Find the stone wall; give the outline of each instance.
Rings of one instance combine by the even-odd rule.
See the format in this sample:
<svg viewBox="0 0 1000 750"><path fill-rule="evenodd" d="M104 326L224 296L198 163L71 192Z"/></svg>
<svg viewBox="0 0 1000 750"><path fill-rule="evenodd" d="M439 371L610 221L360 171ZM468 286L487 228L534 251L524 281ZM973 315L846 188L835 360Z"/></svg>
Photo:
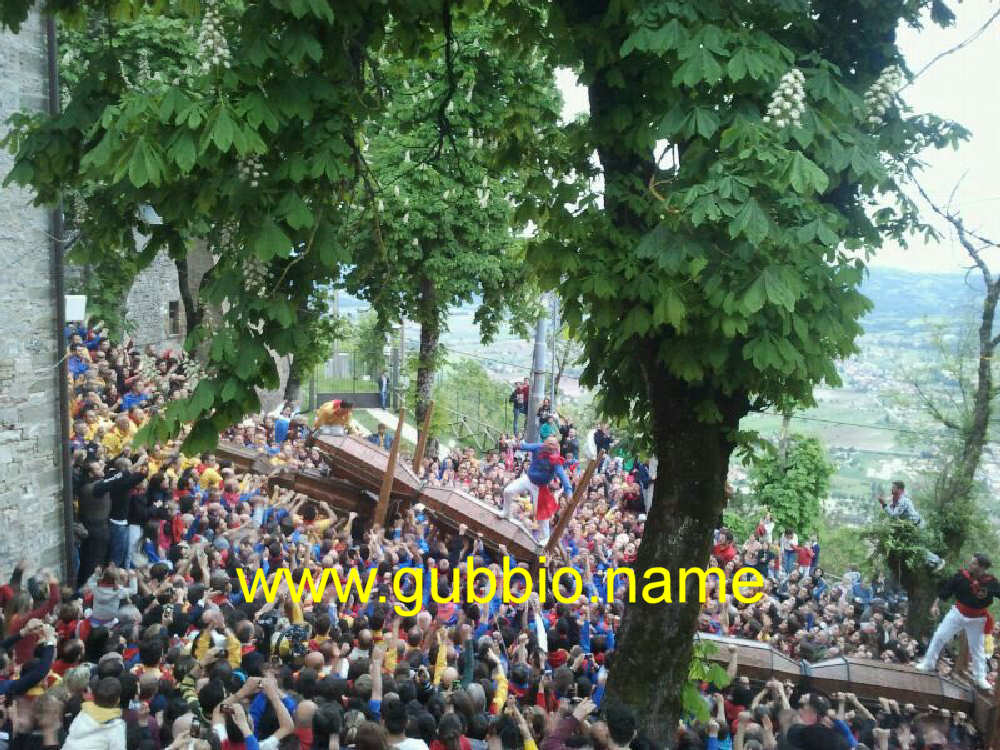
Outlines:
<svg viewBox="0 0 1000 750"><path fill-rule="evenodd" d="M183 341L186 324L178 286L178 278L175 265L165 252L159 252L149 267L140 272L133 283L126 300L126 317L132 326L131 333L137 345L141 347L151 344L158 350L179 347ZM173 333L171 327L171 311L172 307L176 315L173 329L178 333Z"/></svg>
<svg viewBox="0 0 1000 750"><path fill-rule="evenodd" d="M58 568L63 560L63 515L58 400L58 372L55 365L61 355L56 339L52 245L48 211L31 205L32 194L14 187L0 188L0 286L0 576L5 580L14 562L23 557L33 564ZM37 12L32 13L18 35L0 30L0 137L6 132L5 122L13 112L47 107L46 41L44 26ZM0 184L12 166L12 156L5 150L0 150Z"/></svg>
<svg viewBox="0 0 1000 750"><path fill-rule="evenodd" d="M168 348L176 349L182 347L186 331L186 321L180 295L176 268L165 252L159 252L150 267L145 269L137 276L127 297L126 306L126 316L133 327L132 334L137 345L141 347L151 343L158 351ZM198 290L201 281L215 261L206 248L196 247L188 255L188 273L193 295L197 298ZM281 404L289 368L288 357L281 357L276 361L281 382L279 389L271 391L258 390L263 412L269 412ZM209 309L206 313L208 320L218 320L220 311ZM171 320L176 322L178 334L171 333ZM175 319L171 314L172 305L176 313Z"/></svg>

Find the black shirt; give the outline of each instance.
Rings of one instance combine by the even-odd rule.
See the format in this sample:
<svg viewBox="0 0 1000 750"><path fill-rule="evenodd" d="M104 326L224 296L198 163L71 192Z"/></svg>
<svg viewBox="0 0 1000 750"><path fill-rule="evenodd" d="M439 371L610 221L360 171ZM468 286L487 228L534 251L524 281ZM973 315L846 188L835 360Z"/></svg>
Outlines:
<svg viewBox="0 0 1000 750"><path fill-rule="evenodd" d="M955 598L957 602L974 609L982 609L990 606L994 598L1000 598L1000 583L992 576L988 575L977 581L971 580L964 575L963 571L960 571L943 583L938 591L941 599Z"/></svg>
<svg viewBox="0 0 1000 750"><path fill-rule="evenodd" d="M145 479L145 475L140 473L122 472L122 477L109 488L110 500L110 507L109 518L118 521L127 521L128 515L131 490Z"/></svg>

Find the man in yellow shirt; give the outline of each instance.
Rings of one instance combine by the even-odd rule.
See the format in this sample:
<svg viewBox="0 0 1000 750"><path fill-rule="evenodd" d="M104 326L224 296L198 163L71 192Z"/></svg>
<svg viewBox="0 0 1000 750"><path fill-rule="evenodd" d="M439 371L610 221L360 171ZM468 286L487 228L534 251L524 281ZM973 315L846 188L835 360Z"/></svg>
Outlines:
<svg viewBox="0 0 1000 750"><path fill-rule="evenodd" d="M115 421L115 426L105 434L102 443L108 457L112 458L119 456L127 445L131 442L132 434L130 427L131 421L127 415L119 415Z"/></svg>
<svg viewBox="0 0 1000 750"><path fill-rule="evenodd" d="M222 483L222 477L218 470L218 464L210 456L205 467L200 476L199 483L202 488L214 490L219 488Z"/></svg>

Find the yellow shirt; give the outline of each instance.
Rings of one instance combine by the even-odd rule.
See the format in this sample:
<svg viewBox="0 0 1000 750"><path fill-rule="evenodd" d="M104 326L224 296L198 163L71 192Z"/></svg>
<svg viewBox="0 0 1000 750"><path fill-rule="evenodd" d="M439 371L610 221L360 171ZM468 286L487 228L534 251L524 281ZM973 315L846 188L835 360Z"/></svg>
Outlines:
<svg viewBox="0 0 1000 750"><path fill-rule="evenodd" d="M216 489L222 484L222 478L218 471L210 467L204 470L200 476L199 483L202 488L211 489Z"/></svg>
<svg viewBox="0 0 1000 750"><path fill-rule="evenodd" d="M123 448L129 444L131 440L131 434L124 433L116 427L104 436L102 443L109 457L116 457L122 452Z"/></svg>

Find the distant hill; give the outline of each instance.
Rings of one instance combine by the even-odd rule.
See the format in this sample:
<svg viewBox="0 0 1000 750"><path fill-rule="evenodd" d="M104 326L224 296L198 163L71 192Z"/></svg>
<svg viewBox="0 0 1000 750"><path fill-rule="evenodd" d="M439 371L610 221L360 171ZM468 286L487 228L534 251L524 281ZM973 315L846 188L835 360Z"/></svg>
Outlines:
<svg viewBox="0 0 1000 750"><path fill-rule="evenodd" d="M960 325L969 323L978 312L983 288L981 278L976 274L948 274L914 273L897 269L872 267L861 291L874 302L874 308L863 320L864 332L871 334L912 332L916 328L921 328L929 321Z"/></svg>

